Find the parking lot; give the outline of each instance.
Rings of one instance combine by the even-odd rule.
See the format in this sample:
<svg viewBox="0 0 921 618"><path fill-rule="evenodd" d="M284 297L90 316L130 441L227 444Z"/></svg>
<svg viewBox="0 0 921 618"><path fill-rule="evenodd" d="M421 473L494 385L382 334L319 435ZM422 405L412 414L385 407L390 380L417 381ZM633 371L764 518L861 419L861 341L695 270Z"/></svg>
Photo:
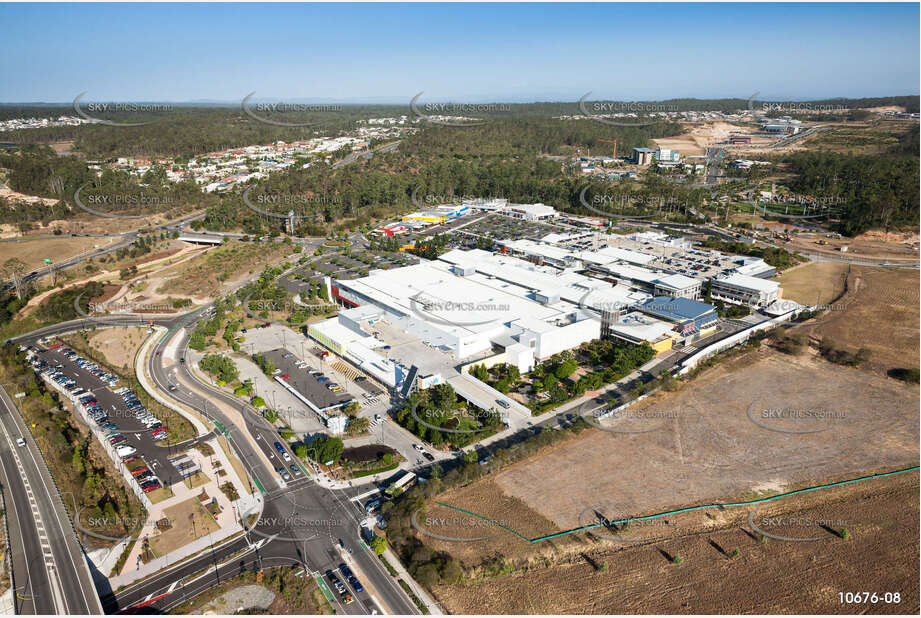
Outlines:
<svg viewBox="0 0 921 618"><path fill-rule="evenodd" d="M312 286L322 282L325 276L346 279L364 277L373 269L387 269L414 264L420 261L413 256L396 252L372 251L357 251L347 255L340 253L332 253L317 257L278 281L291 294L308 294Z"/></svg>
<svg viewBox="0 0 921 618"><path fill-rule="evenodd" d="M534 239L539 239L551 233L564 233L570 230L565 226L548 223L522 220L495 214L490 214L465 226L461 229L450 233L450 237L459 239L471 235L496 240L516 240L525 238Z"/></svg>
<svg viewBox="0 0 921 618"><path fill-rule="evenodd" d="M54 349L34 345L30 361L37 372L59 385L59 390L67 391L68 396L74 403L75 415L82 423L99 430L113 448L130 447L135 450L125 455L125 464L130 469L144 465L150 473L139 479L140 483L159 481L160 485L167 487L182 480L182 475L168 460L182 449L172 446L164 446L163 441L168 435L168 428L151 416L145 416L146 411L133 392L115 382L109 383L92 373L97 370L94 365L63 345L54 344ZM123 461L117 460L115 465L120 465Z"/></svg>
<svg viewBox="0 0 921 618"><path fill-rule="evenodd" d="M276 377L282 379L320 410L326 413L331 413L354 399L341 385L335 383L314 367L306 364L288 350L280 348L265 353L264 356L276 365ZM330 387L337 387L339 391L334 391Z"/></svg>

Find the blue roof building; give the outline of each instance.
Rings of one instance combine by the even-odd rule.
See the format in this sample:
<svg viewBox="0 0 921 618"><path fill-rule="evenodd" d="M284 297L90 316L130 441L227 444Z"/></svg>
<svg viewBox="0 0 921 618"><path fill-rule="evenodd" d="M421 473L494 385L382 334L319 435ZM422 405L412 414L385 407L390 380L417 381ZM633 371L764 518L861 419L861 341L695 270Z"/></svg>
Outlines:
<svg viewBox="0 0 921 618"><path fill-rule="evenodd" d="M657 296L639 305L637 309L647 314L676 324L675 330L680 333L686 335L698 333L715 325L719 319L715 307L706 303L686 298L676 298L665 296Z"/></svg>

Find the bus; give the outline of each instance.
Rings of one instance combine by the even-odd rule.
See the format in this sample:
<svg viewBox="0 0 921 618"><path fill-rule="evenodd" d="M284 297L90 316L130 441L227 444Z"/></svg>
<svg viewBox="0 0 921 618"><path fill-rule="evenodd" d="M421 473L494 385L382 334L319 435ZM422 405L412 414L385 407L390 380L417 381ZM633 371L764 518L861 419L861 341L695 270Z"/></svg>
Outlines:
<svg viewBox="0 0 921 618"><path fill-rule="evenodd" d="M411 471L407 471L406 474L401 477L396 481L392 483L386 488L385 493L390 496L393 497L412 487L417 479L416 474Z"/></svg>

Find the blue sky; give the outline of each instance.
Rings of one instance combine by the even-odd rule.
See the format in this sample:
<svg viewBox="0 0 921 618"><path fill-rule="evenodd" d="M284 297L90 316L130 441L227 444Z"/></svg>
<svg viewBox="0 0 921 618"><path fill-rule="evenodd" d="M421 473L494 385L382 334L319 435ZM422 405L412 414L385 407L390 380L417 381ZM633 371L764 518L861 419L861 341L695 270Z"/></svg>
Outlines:
<svg viewBox="0 0 921 618"><path fill-rule="evenodd" d="M0 102L69 101L85 90L87 101L237 101L254 90L258 98L403 102L424 90L424 100L508 101L575 100L592 90L592 99L658 99L684 97L747 97L758 90L762 100L790 100L838 96L856 97L919 93L919 4L745 4L445 4L0 4L3 41L0 56Z"/></svg>

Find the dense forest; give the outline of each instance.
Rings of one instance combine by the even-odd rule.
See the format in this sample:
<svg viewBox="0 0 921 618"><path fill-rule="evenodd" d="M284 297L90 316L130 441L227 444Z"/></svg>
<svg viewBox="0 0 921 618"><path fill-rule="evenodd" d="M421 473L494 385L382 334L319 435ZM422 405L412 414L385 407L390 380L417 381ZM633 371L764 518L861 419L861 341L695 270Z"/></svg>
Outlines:
<svg viewBox="0 0 921 618"><path fill-rule="evenodd" d="M796 177L790 186L794 191L812 196L834 198L841 209L839 232L852 236L872 228L895 229L918 226L919 217L919 160L916 152L913 156L855 156L831 153L804 152L791 155L787 160Z"/></svg>
<svg viewBox="0 0 921 618"><path fill-rule="evenodd" d="M58 155L48 146L26 145L17 153L0 154L0 168L7 169L7 184L14 190L25 194L63 200L56 205L22 204L0 209L0 223L44 222L84 214L76 205L74 195L80 189L80 202L93 210L125 216L146 215L158 212L168 219L220 202L221 196L203 193L198 185L192 181L175 183L168 181L162 168L153 168L140 178L113 169L105 169L98 175L79 157Z"/></svg>
<svg viewBox="0 0 921 618"><path fill-rule="evenodd" d="M416 117L408 99L404 105L329 105L327 111L300 111L274 112L263 109L256 103L249 103L248 108L261 118L288 123L310 123L311 126L291 127L274 125L257 121L243 111L242 102L208 106L168 104L166 110L158 112L92 112L93 117L124 123L154 122L138 127L116 127L99 124L28 129L2 132L3 141L17 143L45 143L74 140L77 149L91 159L114 156L173 156L184 157L238 146L307 139L321 135L333 135L354 128L356 120L374 117ZM496 135L496 130L503 120L547 121L556 116L583 115L575 94L572 102L504 103L499 110L469 113L487 121L481 134L498 140L487 142L488 148L475 151L482 154L515 136ZM718 111L730 113L748 108L749 99L741 98L701 99L685 98L660 101L631 101L622 103L641 108L645 107L673 111ZM913 95L854 99L831 99L795 102L808 110L829 106L844 107L849 109L892 105L905 107L908 112L919 112L919 96ZM32 117L51 118L63 115L77 116L73 106L0 105L0 120ZM539 152L550 152L568 139L554 135L552 141L540 140L545 148ZM750 102L753 108L760 109L765 101L760 99ZM426 110L421 99L417 107L421 113L437 113ZM604 126L593 123L585 132ZM472 126L459 130L472 131Z"/></svg>
<svg viewBox="0 0 921 618"><path fill-rule="evenodd" d="M255 183L247 194L250 204L295 197L293 206L260 208L277 214L295 210L297 235L327 235L330 231L356 228L395 214L460 197L501 197L517 202L542 202L568 212L583 214L668 215L669 220L688 220L688 212L699 211L710 196L706 189L675 183L651 170L642 183L587 181L566 160L575 153L606 153L611 145L600 140L617 139L620 152L652 144L651 139L681 134L680 124L659 122L640 127L613 127L594 122L561 121L550 114L576 110L575 104L541 103L509 106L512 113L485 113L483 125L464 127L429 126L402 139L397 150L336 168L320 161L305 169L297 165ZM147 202L94 207L112 214L129 215L158 213L169 219L204 207L207 216L193 224L197 229L240 231L254 235L279 233L283 221L246 206L242 188L224 195L203 193L194 182L168 183L163 169L154 167L142 178L107 169L97 175L80 157L56 155L50 148L29 144L18 153L0 154L0 167L8 170L8 185L23 193L64 200L57 206L34 205L0 209L0 222L21 224L81 214L72 197L79 187L83 204L107 195L142 196ZM782 157L796 176L791 188L804 194L834 198L843 205L839 231L852 235L874 227L895 228L916 225L918 217L918 131L909 131L887 155L877 157L805 152ZM328 136L330 128L351 129L358 118L408 112L400 106L348 106L325 115L323 127L276 127L248 118L238 107L178 108L174 116L144 127L63 127L77 132L91 153L132 154L171 151L177 158L227 146L312 136L318 129ZM695 109L724 107L738 109L739 99L720 101L678 100L677 105ZM838 100L843 105L911 104L912 97L873 100ZM288 120L310 117L310 113L283 115Z"/></svg>

